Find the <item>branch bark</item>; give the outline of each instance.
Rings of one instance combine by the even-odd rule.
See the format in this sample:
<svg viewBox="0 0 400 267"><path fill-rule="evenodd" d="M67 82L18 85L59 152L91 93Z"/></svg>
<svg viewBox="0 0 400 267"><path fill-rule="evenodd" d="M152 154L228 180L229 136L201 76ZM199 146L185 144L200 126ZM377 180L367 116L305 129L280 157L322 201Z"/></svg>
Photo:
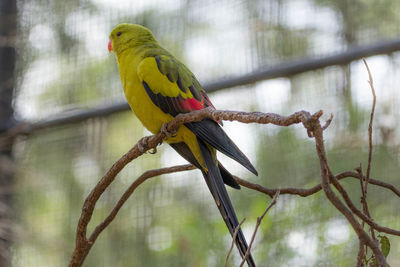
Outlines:
<svg viewBox="0 0 400 267"><path fill-rule="evenodd" d="M225 111L221 111L209 109L179 115L165 126L166 131L173 132L183 124L188 122L199 121L205 118L216 120L222 120L237 121L245 123L251 123L272 124L280 126L288 126L294 124L302 123L307 130L308 136L315 139L315 144L320 163L321 175L321 183L309 189L293 188L270 189L235 177L236 181L241 185L268 195L272 198L276 193L298 195L304 197L314 194L322 189L331 203L345 216L357 234L361 244L365 244L371 248L380 266L386 266L386 261L377 243L364 231L354 214L364 221L376 230L400 236L400 231L378 225L356 208L339 182L340 179L351 177L363 181L368 178L353 171L342 172L334 176L328 166L323 140L323 131L328 127L332 117L322 127L319 120L323 113L319 111L311 115L308 111L299 111L287 117L272 113ZM97 238L101 233L113 220L122 206L139 185L148 179L162 174L195 169L193 165L184 165L148 171L141 175L126 191L111 212L101 224L97 226L91 235L87 238L87 227L91 219L95 205L101 195L113 181L118 173L130 162L147 151L155 149L166 137L165 130L155 135L142 138L134 147L118 160L102 178L88 196L85 201L82 209L82 213L77 226L76 245L69 266L81 266ZM369 183L388 189L400 197L400 191L392 185L375 179L369 179ZM338 190L348 207L343 203L333 191L330 185L332 183Z"/></svg>
<svg viewBox="0 0 400 267"><path fill-rule="evenodd" d="M249 256L253 244L258 230L261 223L263 219L269 210L275 205L280 193L279 189L275 194L268 206L261 216L257 218L257 221L256 226L254 231L248 248L245 255L244 256L240 265L240 267L242 267Z"/></svg>
<svg viewBox="0 0 400 267"><path fill-rule="evenodd" d="M374 254L378 262L379 266L387 266L386 260L383 254L378 245L364 230L359 223L355 218L351 210L349 210L333 191L330 185L330 180L342 194L344 190L340 185L336 178L331 172L329 168L326 156L323 139L323 129L318 121L310 122L309 127L310 127L309 131L312 131L315 141L316 148L320 163L321 175L322 181L321 185L326 195L329 200L346 218L351 225L358 236L360 242L364 243L370 247ZM355 206L348 197L346 203ZM339 190L340 187L343 191ZM364 214L360 213L367 218Z"/></svg>
<svg viewBox="0 0 400 267"><path fill-rule="evenodd" d="M297 195L302 197L306 197L318 192L322 189L321 183L307 189L299 188L290 188L292 187L287 188L271 189L258 184L247 181L236 176L234 176L235 180L241 185L250 189L252 189L265 194L272 198L278 189L280 190L280 194L286 194ZM369 183L377 186L391 190L395 194L400 198L400 190L393 185L376 179L371 178ZM340 180L343 179L348 178L361 179L357 173L350 171L346 171L335 175L336 179ZM365 180L365 176L363 176L362 179Z"/></svg>
<svg viewBox="0 0 400 267"><path fill-rule="evenodd" d="M235 229L234 233L232 237L232 240L230 248L228 251L225 261L224 267L228 267L227 266L229 259L231 253L234 247L236 238L239 230L246 219L245 217L237 226Z"/></svg>
<svg viewBox="0 0 400 267"><path fill-rule="evenodd" d="M90 221L96 204L99 198L113 181L118 173L130 162L150 150L154 150L166 137L165 130L155 135L143 137L134 147L119 159L101 179L85 200L77 227L76 244L69 266L81 266L94 242L87 238L87 227ZM183 124L189 122L199 121L205 118L213 119L217 121L221 120L238 121L245 123L250 123L273 124L282 126L286 126L301 122L303 117L309 113L305 111L297 112L287 117L272 113L251 112L225 111L212 110L211 108L205 109L184 114L180 114L167 124L165 128L167 132L174 132ZM94 241L102 230L97 233L95 229ZM316 113L322 115L322 110Z"/></svg>

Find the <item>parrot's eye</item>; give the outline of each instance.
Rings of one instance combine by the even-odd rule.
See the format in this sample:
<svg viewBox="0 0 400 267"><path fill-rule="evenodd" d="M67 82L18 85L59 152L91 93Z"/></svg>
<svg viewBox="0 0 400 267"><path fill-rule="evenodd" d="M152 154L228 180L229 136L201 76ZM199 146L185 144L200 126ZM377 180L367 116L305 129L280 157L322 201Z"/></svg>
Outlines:
<svg viewBox="0 0 400 267"><path fill-rule="evenodd" d="M117 32L116 36L119 37L122 33L123 32Z"/></svg>

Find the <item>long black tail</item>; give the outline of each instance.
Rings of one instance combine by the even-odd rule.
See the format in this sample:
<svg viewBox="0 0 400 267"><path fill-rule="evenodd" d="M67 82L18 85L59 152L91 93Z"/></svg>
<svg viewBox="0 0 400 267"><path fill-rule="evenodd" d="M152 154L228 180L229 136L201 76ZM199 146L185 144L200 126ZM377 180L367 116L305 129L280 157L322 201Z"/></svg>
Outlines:
<svg viewBox="0 0 400 267"><path fill-rule="evenodd" d="M234 143L228 136L224 131L215 121L208 119L203 119L202 121L196 122L186 123L185 126L189 128L196 136L221 152L235 160L250 171L256 175L258 175L257 171L246 156Z"/></svg>
<svg viewBox="0 0 400 267"><path fill-rule="evenodd" d="M199 164L187 145L183 142L179 142L181 143L171 143L170 146L174 149L184 158L189 162L201 170L202 168L200 164ZM239 185L235 180L230 172L224 168L222 164L218 161L218 166L223 180L225 184L231 186L231 187L236 189L240 189Z"/></svg>
<svg viewBox="0 0 400 267"><path fill-rule="evenodd" d="M216 162L207 146L201 139L197 138L199 144L200 150L208 170L207 172L203 170L203 175L205 179L210 191L231 234L233 236L235 229L239 223L227 192L219 169ZM241 229L240 228L236 237L236 245L239 250L242 257L243 258L248 248L246 241ZM252 267L256 266L251 254L250 254L247 260L248 266Z"/></svg>

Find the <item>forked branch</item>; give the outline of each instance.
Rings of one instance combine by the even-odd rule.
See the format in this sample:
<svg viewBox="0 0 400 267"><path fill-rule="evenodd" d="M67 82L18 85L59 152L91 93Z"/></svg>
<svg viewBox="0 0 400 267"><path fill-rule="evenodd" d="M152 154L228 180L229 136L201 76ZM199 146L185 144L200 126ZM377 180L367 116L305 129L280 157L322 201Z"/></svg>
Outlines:
<svg viewBox="0 0 400 267"><path fill-rule="evenodd" d="M275 198L265 212L257 221L257 225L248 251L250 251L259 225L268 210L273 204L279 194L288 194L306 197L314 194L322 189L329 201L343 214L355 231L359 239L360 249L358 257L358 265L364 255L364 250L360 248L365 245L371 249L379 266L386 266L386 259L374 238L373 229L390 234L400 236L400 231L381 226L373 221L368 212L365 198L368 184L372 184L390 190L400 198L400 190L391 184L370 178L370 170L372 154L372 124L375 102L375 97L372 110L369 131L369 140L370 148L369 152L367 174L363 175L361 170L357 172L347 171L333 175L329 167L324 145L323 133L329 126L333 116L331 116L322 127L320 119L323 113L321 110L313 114L306 111L299 111L287 117L272 113L225 111L213 110L209 108L185 114L181 114L164 126L162 131L155 135L142 138L134 147L118 160L102 178L88 196L85 201L82 209L82 213L77 226L76 245L69 266L81 266L98 236L113 220L122 206L137 188L148 179L163 174L196 169L191 165L183 165L148 171L135 180L123 195L114 208L101 224L87 237L87 227L91 219L97 201L114 180L117 174L130 162L150 150L155 151L156 147L172 132L176 131L181 125L190 122L199 121L205 118L217 121L224 120L246 123L273 124L279 126L287 126L302 123L306 129L309 137L315 139L315 145L320 164L321 182L310 189L294 188L284 188L272 189L234 177L240 185ZM360 180L363 196L365 202L363 211L358 210L339 181L345 178L354 178ZM363 228L365 222L371 227L371 238ZM343 202L331 188L332 183L345 202ZM373 87L372 78L368 69L370 77L370 83L374 97L375 93ZM226 264L232 249L232 247L227 255ZM361 219L361 224L357 219Z"/></svg>

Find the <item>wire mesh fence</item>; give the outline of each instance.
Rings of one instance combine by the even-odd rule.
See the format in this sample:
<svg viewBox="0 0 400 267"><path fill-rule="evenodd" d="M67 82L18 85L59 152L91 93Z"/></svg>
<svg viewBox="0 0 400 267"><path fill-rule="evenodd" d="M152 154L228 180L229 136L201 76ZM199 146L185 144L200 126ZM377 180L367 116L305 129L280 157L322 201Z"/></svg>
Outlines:
<svg viewBox="0 0 400 267"><path fill-rule="evenodd" d="M63 111L73 112L78 108L102 107L124 101L114 56L108 54L106 47L110 30L120 22L140 23L150 28L161 44L186 64L203 84L228 79L303 58L323 57L398 37L400 30L398 1L287 0L261 1L199 1L195 0L167 1L58 1L18 1L20 35L18 39L17 86L14 101L17 116L20 120L39 121ZM16 240L13 250L13 265L18 266L65 266L69 261L75 242L75 230L84 198L109 167L147 132L131 112L118 112L110 115L91 118L78 123L45 128L26 137L20 136L14 145L14 154L18 162L16 176ZM199 171L167 175L147 181L126 204L110 227L102 234L87 259L85 266L222 266L231 240ZM368 150L367 130L371 100L366 71L361 61L356 60L349 64L332 66L315 71L252 83L215 92L210 95L217 109L273 112L287 114L303 109L313 111L321 109L336 116L326 135L328 155L335 172L352 169L366 162ZM346 266L354 264L359 242L342 216L329 205L322 192L310 198L283 197L267 216L262 224L253 249L256 261L262 266ZM269 187L309 187L319 183L319 168L313 145L301 127L282 128L226 122L224 127L231 137L256 165L261 176L254 177L223 156L224 165L241 177ZM399 118L399 54L395 52L367 58L376 82L378 101L374 131L373 176L399 186ZM97 205L92 226L104 218L127 186L143 172L149 169L185 163L170 148L163 145L156 154L141 157L125 169ZM229 191L239 218L247 218L243 228L246 235L251 235L257 217L261 215L269 201L266 197L249 190ZM384 225L400 229L399 208L396 197L371 187L368 198L373 216ZM399 263L400 242L392 237L392 251L388 262L393 266ZM357 203L360 196L358 182L343 181ZM234 250L233 266L239 262L240 255Z"/></svg>

